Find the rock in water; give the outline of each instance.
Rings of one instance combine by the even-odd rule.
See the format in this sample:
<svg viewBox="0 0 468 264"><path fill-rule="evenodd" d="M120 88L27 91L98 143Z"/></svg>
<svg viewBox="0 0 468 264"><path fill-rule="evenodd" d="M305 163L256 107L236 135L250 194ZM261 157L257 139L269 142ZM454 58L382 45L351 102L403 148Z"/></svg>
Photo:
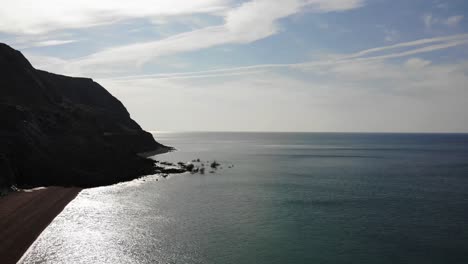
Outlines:
<svg viewBox="0 0 468 264"><path fill-rule="evenodd" d="M136 178L142 175L152 173L154 161L137 156L136 153L158 150L170 150L170 148L157 143L151 134L145 131L132 119L122 103L92 79L62 76L35 69L21 53L0 42L0 119L2 123L0 127L0 153L3 160L8 160L8 170L15 173L8 178L0 173L0 184L11 183L11 177L16 184L33 186L42 185L73 185L82 187L105 185Z"/></svg>
<svg viewBox="0 0 468 264"><path fill-rule="evenodd" d="M217 161L213 161L210 165L211 168L216 169L219 167L217 166L221 166L220 165Z"/></svg>

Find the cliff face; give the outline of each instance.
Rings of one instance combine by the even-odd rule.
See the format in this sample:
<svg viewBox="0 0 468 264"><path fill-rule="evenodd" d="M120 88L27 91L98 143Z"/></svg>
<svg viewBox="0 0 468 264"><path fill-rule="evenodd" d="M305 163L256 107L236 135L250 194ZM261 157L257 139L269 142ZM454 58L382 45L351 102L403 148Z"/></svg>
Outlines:
<svg viewBox="0 0 468 264"><path fill-rule="evenodd" d="M21 185L63 185L94 186L110 184L135 178L153 171L153 161L139 157L136 153L151 151L166 151L170 149L156 142L150 133L144 131L130 116L123 104L97 83L90 79L62 76L34 69L22 54L6 45L0 44L0 187L15 183Z"/></svg>

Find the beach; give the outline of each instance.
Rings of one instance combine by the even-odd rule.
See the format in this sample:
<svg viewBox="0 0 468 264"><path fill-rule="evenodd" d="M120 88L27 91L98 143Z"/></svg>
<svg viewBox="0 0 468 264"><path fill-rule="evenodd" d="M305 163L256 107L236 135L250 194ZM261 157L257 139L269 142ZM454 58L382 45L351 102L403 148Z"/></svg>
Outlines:
<svg viewBox="0 0 468 264"><path fill-rule="evenodd" d="M3 264L16 263L40 234L49 224L65 207L68 203L74 199L81 190L80 188L48 187L46 188L40 188L33 190L25 190L12 193L0 198L0 254Z"/></svg>

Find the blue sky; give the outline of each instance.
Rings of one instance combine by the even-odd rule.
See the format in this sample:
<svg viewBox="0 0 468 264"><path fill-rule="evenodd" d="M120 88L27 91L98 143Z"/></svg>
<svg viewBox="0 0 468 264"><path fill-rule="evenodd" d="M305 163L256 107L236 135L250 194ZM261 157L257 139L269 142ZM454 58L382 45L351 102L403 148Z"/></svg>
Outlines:
<svg viewBox="0 0 468 264"><path fill-rule="evenodd" d="M171 0L98 1L86 0L73 2L18 0L7 4L0 12L0 40L22 51L37 68L68 75L92 77L122 101L136 120L149 130L285 131L448 132L468 132L468 19L464 17L468 10L468 2L463 0L253 0L249 1L207 0L191 1Z"/></svg>

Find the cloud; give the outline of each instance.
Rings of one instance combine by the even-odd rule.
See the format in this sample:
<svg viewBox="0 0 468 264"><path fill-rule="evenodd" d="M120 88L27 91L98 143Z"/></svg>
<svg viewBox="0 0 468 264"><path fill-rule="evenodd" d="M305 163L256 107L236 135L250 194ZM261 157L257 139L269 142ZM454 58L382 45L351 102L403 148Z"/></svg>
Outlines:
<svg viewBox="0 0 468 264"><path fill-rule="evenodd" d="M404 48L413 47L431 44L444 43L449 43L453 44L461 42L463 43L468 41L468 34L455 34L457 35L444 36L442 37L428 38L412 41L407 42L403 42L391 45L380 47L373 48L354 53L345 57L350 58L360 57L371 54L380 52L384 52Z"/></svg>
<svg viewBox="0 0 468 264"><path fill-rule="evenodd" d="M59 46L78 42L80 40L74 39L52 39L42 38L38 37L37 39L31 38L25 38L27 39L19 38L13 38L15 39L5 41L15 48L20 50L38 47L46 47Z"/></svg>
<svg viewBox="0 0 468 264"><path fill-rule="evenodd" d="M431 29L434 24L438 23L438 19L434 18L432 14L424 14L422 17L423 22L427 30Z"/></svg>
<svg viewBox="0 0 468 264"><path fill-rule="evenodd" d="M311 9L318 11L324 12L328 12L343 11L359 8L365 4L365 0L311 0L307 0L307 4L311 5Z"/></svg>
<svg viewBox="0 0 468 264"><path fill-rule="evenodd" d="M460 15L456 15L458 16L452 16L448 18L444 21L444 25L445 24L449 26L456 26L463 20L464 16Z"/></svg>
<svg viewBox="0 0 468 264"><path fill-rule="evenodd" d="M274 3L267 0L257 0L245 3L237 8L228 12L225 18L225 29L238 42L243 43L247 43L270 36L278 32L277 20L282 18L287 17L300 11L306 4L304 1L292 0L279 1Z"/></svg>
<svg viewBox="0 0 468 264"><path fill-rule="evenodd" d="M125 19L134 18L165 16L187 14L212 12L223 10L228 4L228 0L199 0L195 1L173 0L101 0L97 1L93 0L67 1L55 0L16 0L3 2L0 11L0 32L13 33L38 34L57 30L73 28L81 28L111 23Z"/></svg>
<svg viewBox="0 0 468 264"><path fill-rule="evenodd" d="M412 69L418 69L423 68L431 64L431 61L425 60L418 58L410 58L405 62L405 66Z"/></svg>
<svg viewBox="0 0 468 264"><path fill-rule="evenodd" d="M440 132L468 132L466 109L468 102L468 91L465 86L468 81L468 61L438 64L421 58L416 55L468 43L468 33L450 36L418 40L379 47L346 54L323 56L323 59L296 64L272 64L203 71L135 76L124 78L98 78L97 80L123 101L133 116L145 127L151 129L178 130L238 130L275 131L321 131ZM49 63L59 69L71 63L47 57L32 57L33 65ZM401 62L390 60L399 57L409 57ZM170 115L153 115L158 112L170 112ZM290 118L306 114L307 118ZM226 120L213 122L209 120Z"/></svg>
<svg viewBox="0 0 468 264"><path fill-rule="evenodd" d="M66 60L55 57L39 55L34 54L26 52L24 54L25 56L35 68L52 72L66 74L72 72L68 72L63 68L70 63Z"/></svg>
<svg viewBox="0 0 468 264"><path fill-rule="evenodd" d="M0 37L0 41L7 43L13 47L20 50L32 48L37 47L42 47L59 46L74 43L84 39L83 37L77 39L75 35L68 33L63 32L59 33L55 33L43 35L11 35L7 34Z"/></svg>
<svg viewBox="0 0 468 264"><path fill-rule="evenodd" d="M164 39L109 48L82 58L75 59L67 66L70 70L79 73L84 69L95 72L103 69L107 72L112 70L117 72L122 71L130 67L140 66L159 57L198 50L226 44L241 44L250 43L278 33L280 29L278 24L279 20L303 11L308 7L315 7L313 12L326 12L347 10L361 6L363 1L349 0L284 0L280 2L265 0L256 0L247 2L228 10L224 14L225 24L206 27L174 35Z"/></svg>
<svg viewBox="0 0 468 264"><path fill-rule="evenodd" d="M203 71L157 74L126 76L120 76L113 79L132 79L147 78L170 79L185 79L205 77L203 78L223 76L232 74L236 75L241 74L248 74L252 72L261 72L270 69L286 68L295 69L318 69L325 66L345 64L356 62L375 61L391 59L411 56L468 44L468 34L460 34L450 36L424 39L368 49L349 54L342 54L338 55L332 54L328 54L322 55L323 59L299 63L285 64L262 64ZM427 61L416 58L410 58L407 62L406 66L414 66L427 64ZM400 51L403 47L407 50Z"/></svg>
<svg viewBox="0 0 468 264"><path fill-rule="evenodd" d="M124 80L106 79L98 80L115 95L120 98L143 126L152 129L176 130L273 131L320 131L435 132L447 131L458 132L468 131L466 109L468 102L468 91L465 84L468 80L468 61L449 64L433 64L418 58L412 58L403 62L369 61L351 61L347 63L324 65L297 75L274 67L265 72L251 71L247 74L211 76L207 78L162 78L149 76ZM172 115L153 115L159 112L170 112Z"/></svg>
<svg viewBox="0 0 468 264"><path fill-rule="evenodd" d="M396 41L400 38L400 34L399 31L392 29L393 30L386 29L384 33L385 33L385 41L388 42L392 42Z"/></svg>
<svg viewBox="0 0 468 264"><path fill-rule="evenodd" d="M56 46L68 44L73 43L78 41L76 40L46 40L44 41L39 41L32 44L32 46L37 47L54 46Z"/></svg>
<svg viewBox="0 0 468 264"><path fill-rule="evenodd" d="M300 1L292 1L288 0L277 3L265 0L258 0L245 3L238 7L227 12L225 16L225 24L218 26L211 26L179 34L160 40L134 44L111 48L78 60L77 63L84 65L90 65L116 63L126 63L140 65L160 56L165 56L183 52L193 51L230 43L239 44L252 42L269 36L274 34L279 30L276 21L281 18L291 15L299 11L304 2ZM257 15L261 12L261 16Z"/></svg>
<svg viewBox="0 0 468 264"><path fill-rule="evenodd" d="M428 53L433 51L445 49L449 48L468 44L468 39L463 39L461 40L457 40L453 41L445 42L438 44L431 45L402 52L392 53L393 54L382 55L366 58L362 58L362 60L378 60L396 58L404 57L422 53Z"/></svg>
<svg viewBox="0 0 468 264"><path fill-rule="evenodd" d="M58 30L89 27L113 23L127 19L136 18L148 18L158 22L166 16L174 16L187 14L204 13L219 14L232 8L232 0L199 0L195 1L173 0L101 0L97 1L93 0L67 1L55 0L17 0L3 2L0 11L0 32L16 34L40 34ZM259 10L258 7L266 7L265 11L267 16L273 14L267 12L277 10L273 12L286 12L290 3L292 10L299 5L309 5L319 12L343 11L355 8L362 5L363 0L294 0L274 1L256 0L242 4L241 8L246 10L239 13L240 17L254 10ZM260 21L263 14L255 17L256 21Z"/></svg>
<svg viewBox="0 0 468 264"><path fill-rule="evenodd" d="M433 26L438 25L440 25L454 27L456 26L463 20L464 16L460 15L456 15L445 18L435 17L430 13L422 15L422 20L427 30L432 30Z"/></svg>
<svg viewBox="0 0 468 264"><path fill-rule="evenodd" d="M96 78L101 77L120 79L156 78L165 79L178 79L203 78L232 75L247 74L251 72L262 72L269 69L288 68L293 69L307 70L329 65L335 65L361 61L379 61L397 58L408 57L435 51L468 44L468 34L459 34L449 36L423 39L368 49L348 54L323 54L319 60L315 60L289 64L262 64L227 68L221 69L202 71L140 75L127 75L130 69L129 66L135 63L135 57L131 57L126 63L122 63L123 58L117 58L115 64L113 61L115 54L141 51L141 54L137 54L136 58L147 56L145 48L132 47L127 50L113 51L109 52L106 56L100 52L96 62L92 62L93 56L86 57L86 63L83 63L83 59L75 60L66 60L58 58L45 56L37 56L32 53L27 53L26 55L35 67L53 72L76 76L90 76ZM200 42L209 40L215 43L220 43L217 39L210 39L211 34L207 33L206 38L201 37ZM178 43L184 47L186 41L176 40L175 43ZM178 52L177 47L167 44L166 47L172 47L177 49L173 52ZM196 45L189 47L197 49ZM194 45L201 44L195 41ZM170 51L159 50L166 53ZM107 56L107 60L103 60Z"/></svg>

